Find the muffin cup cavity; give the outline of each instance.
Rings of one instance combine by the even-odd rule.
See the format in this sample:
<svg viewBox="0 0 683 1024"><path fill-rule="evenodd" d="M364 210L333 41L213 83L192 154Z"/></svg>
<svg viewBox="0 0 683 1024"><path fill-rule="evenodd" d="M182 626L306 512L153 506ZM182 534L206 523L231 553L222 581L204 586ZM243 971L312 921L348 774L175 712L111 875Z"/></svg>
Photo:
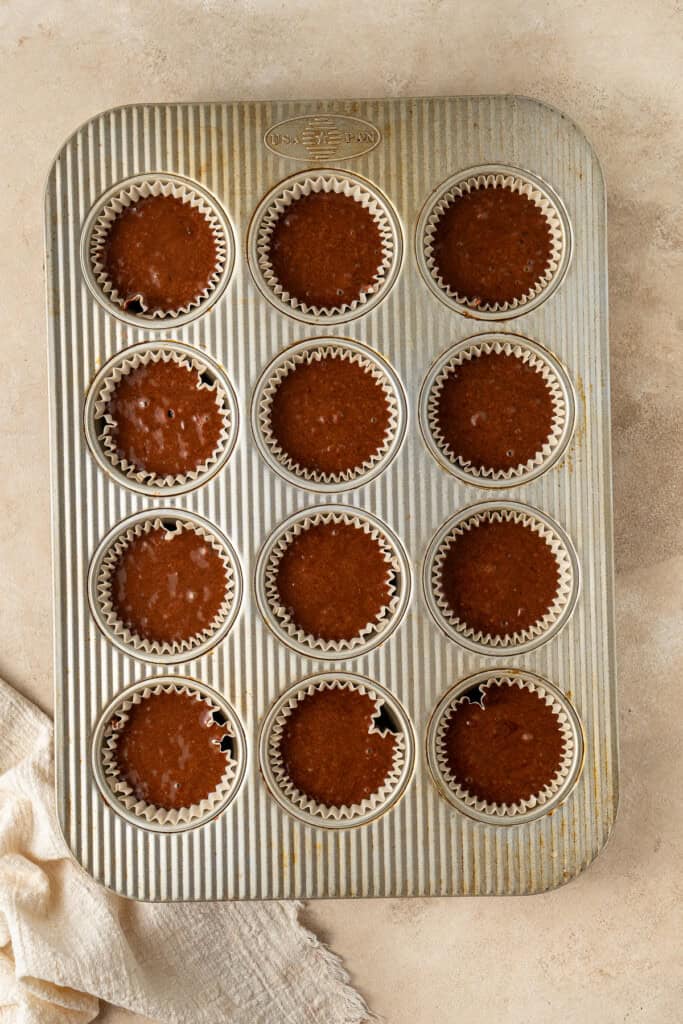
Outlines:
<svg viewBox="0 0 683 1024"><path fill-rule="evenodd" d="M330 324L345 321L366 313L384 297L393 283L398 272L401 255L401 238L398 222L386 199L375 189L361 179L340 171L317 170L308 174L295 175L267 195L255 213L250 230L248 246L250 267L258 287L269 301L282 311L310 323ZM378 228L381 240L382 258L371 286L361 292L357 299L334 306L322 306L310 305L295 295L290 294L277 279L270 257L271 238L276 224L285 211L301 197L320 192L344 195L361 204L370 213Z"/></svg>
<svg viewBox="0 0 683 1024"><path fill-rule="evenodd" d="M104 472L123 487L146 495L170 497L201 487L222 469L232 455L239 429L239 421L236 395L227 374L210 356L183 342L167 341L146 341L125 348L117 353L101 368L92 381L86 399L84 410L84 431L91 453ZM112 436L114 424L107 410L107 404L120 381L128 374L140 366L162 361L175 363L196 370L201 378L200 387L215 390L216 402L223 418L223 425L214 453L194 470L179 474L163 476L139 469L119 456Z"/></svg>
<svg viewBox="0 0 683 1024"><path fill-rule="evenodd" d="M559 199L545 183L528 172L499 165L489 165L460 173L447 180L428 201L418 223L417 246L418 261L425 279L434 293L454 309L468 316L483 319L503 319L527 313L541 303L560 282L567 268L571 251L571 230L568 218ZM548 264L539 280L524 294L510 301L490 303L456 292L442 277L435 258L434 244L437 225L447 209L457 199L476 190L487 188L509 189L527 197L542 211L549 229L551 249Z"/></svg>
<svg viewBox="0 0 683 1024"><path fill-rule="evenodd" d="M438 787L450 803L465 814L478 820L495 824L522 824L548 812L567 796L580 774L583 757L583 738L581 724L572 705L560 691L545 680L529 672L512 671L496 673L483 671L459 683L444 696L435 710L429 725L427 740L428 761ZM485 704L487 691L498 685L515 686L535 694L555 713L563 742L561 758L555 774L538 793L512 804L487 801L470 792L453 774L449 764L445 740L450 719L455 709L470 700L468 694L477 689L476 703Z"/></svg>
<svg viewBox="0 0 683 1024"><path fill-rule="evenodd" d="M234 259L234 248L230 226L213 198L197 185L174 175L147 175L138 176L118 185L107 194L92 211L84 232L83 245L83 261L87 280L95 296L120 317L131 323L147 322L149 326L162 326L165 322L178 325L194 318L210 301L214 303L227 284ZM118 216L127 208L142 199L158 196L172 197L179 200L201 213L209 225L214 240L216 255L215 266L205 287L189 302L176 309L168 310L147 308L143 296L121 296L106 271L104 252L109 233Z"/></svg>
<svg viewBox="0 0 683 1024"><path fill-rule="evenodd" d="M242 591L241 576L236 555L228 540L217 529L191 512L169 509L158 509L153 511L140 513L113 529L101 544L92 561L89 576L89 596L92 612L100 628L108 640L127 653L146 661L171 664L196 658L206 653L223 639L232 625L239 609ZM219 611L209 625L192 637L173 642L150 640L132 631L119 617L112 598L113 577L119 559L132 541L155 530L174 532L190 531L201 537L218 554L225 569L226 589Z"/></svg>
<svg viewBox="0 0 683 1024"><path fill-rule="evenodd" d="M364 677L341 673L316 676L293 686L273 706L265 721L261 736L260 749L262 768L268 788L281 805L294 816L307 823L328 828L345 828L368 823L389 809L401 796L410 779L414 761L414 745L410 725L404 711L388 691ZM318 691L335 689L354 691L365 695L375 703L376 711L369 733L386 734L391 731L394 736L392 766L381 788L358 804L333 806L320 803L297 788L287 774L280 748L283 733L288 719L298 704ZM393 728L383 728L380 717L383 713L388 713Z"/></svg>
<svg viewBox="0 0 683 1024"><path fill-rule="evenodd" d="M407 606L410 588L408 563L399 541L381 523L368 513L349 508L332 508L323 506L296 514L274 532L261 550L256 569L256 589L259 606L265 621L281 640L300 654L331 660L339 660L358 656L374 648L388 636L399 623ZM368 623L351 640L334 640L317 637L300 628L280 599L277 583L278 566L283 555L293 540L313 526L332 524L351 525L361 530L377 542L386 563L386 578L389 591L389 601L381 610L376 620Z"/></svg>
<svg viewBox="0 0 683 1024"><path fill-rule="evenodd" d="M465 482L478 486L495 487L511 487L531 480L542 474L561 457L571 436L574 424L574 400L571 386L563 369L553 356L528 339L512 334L491 334L468 339L455 345L434 364L425 381L420 398L420 423L423 435L431 453L443 467ZM487 466L477 466L452 449L442 432L439 423L439 402L444 386L454 369L481 356L492 354L513 356L537 371L546 383L552 404L553 412L550 434L533 458L510 468L495 468Z"/></svg>
<svg viewBox="0 0 683 1024"><path fill-rule="evenodd" d="M209 359L178 343L154 344L144 343L125 350L112 359L94 381L92 397L88 399L89 410L86 414L86 429L91 447L96 446L108 465L113 468L117 479L136 489L154 493L178 493L195 488L213 476L227 460L234 445L236 426L236 408L233 394L222 374ZM136 466L118 452L114 434L116 423L109 411L109 403L122 379L135 370L151 364L172 362L199 375L198 388L214 392L216 406L223 422L214 452L193 470L163 476Z"/></svg>
<svg viewBox="0 0 683 1024"><path fill-rule="evenodd" d="M140 826L155 831L180 831L203 824L225 808L235 796L244 775L246 750L241 726L229 705L216 693L205 686L179 677L161 677L146 684L139 684L131 688L113 702L105 712L96 731L93 746L93 766L96 779L105 797L112 806L127 819ZM131 707L162 693L177 693L203 702L210 713L220 716L220 724L230 742L230 749L226 751L226 766L219 785L199 803L180 808L163 808L137 798L132 787L122 774L115 758L119 736L128 719Z"/></svg>
<svg viewBox="0 0 683 1024"><path fill-rule="evenodd" d="M320 491L332 491L358 486L373 478L386 466L400 444L405 428L405 405L400 385L388 367L383 365L377 357L356 342L330 338L307 341L294 346L278 357L267 368L256 390L253 409L253 420L255 436L264 457L280 474L297 485ZM389 419L382 444L361 464L337 473L317 471L303 466L285 451L272 430L271 413L274 398L282 381L299 366L332 358L345 360L366 370L379 385L386 400Z"/></svg>
<svg viewBox="0 0 683 1024"><path fill-rule="evenodd" d="M469 649L482 654L503 655L531 650L550 639L565 624L572 612L578 595L578 562L568 537L551 519L538 511L516 503L495 503L491 502L465 509L449 520L434 538L425 561L424 581L426 598L433 617L448 636ZM441 584L442 567L454 539L486 522L511 522L520 524L538 534L550 548L556 561L558 574L557 590L551 605L541 619L528 628L507 634L494 634L476 630L460 619L450 606Z"/></svg>

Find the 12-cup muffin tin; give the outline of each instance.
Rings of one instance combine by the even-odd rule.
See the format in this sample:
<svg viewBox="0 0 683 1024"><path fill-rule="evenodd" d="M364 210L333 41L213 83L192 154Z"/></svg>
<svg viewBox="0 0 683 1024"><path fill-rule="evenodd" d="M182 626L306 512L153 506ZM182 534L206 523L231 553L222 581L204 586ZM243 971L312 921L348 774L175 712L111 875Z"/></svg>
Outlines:
<svg viewBox="0 0 683 1024"><path fill-rule="evenodd" d="M610 834L617 806L617 742L615 702L605 218L605 191L599 164L585 137L564 115L533 100L502 96L436 99L138 105L103 113L82 126L59 151L47 184L46 217L55 593L56 754L59 819L72 853L95 878L126 896L155 900L361 896L525 894L551 889L574 877L595 858ZM185 678L196 683L230 721L238 765L229 794L216 815L168 826L141 818L110 795L102 766L103 737L114 710L136 693ZM320 678L384 696L384 712L403 740L401 767L382 812L351 820L326 820L292 805L279 789L268 747L282 707ZM444 780L437 753L440 718L466 690L496 678L522 681L556 703L572 739L561 791L515 818L497 818L459 798ZM468 516L497 513L535 517L566 555L565 601L549 629L526 643L498 647L468 638L444 618L431 584L440 542ZM112 540L140 522L175 518L210 533L232 563L230 609L212 638L195 649L155 653L115 632L98 604L98 574ZM386 450L360 477L335 481L307 478L279 460L262 429L268 381L287 359L320 344L346 347L371 362L392 393L392 439ZM195 479L158 486L112 465L102 447L101 385L113 364L159 348L196 359L226 395L229 428L220 456ZM271 615L265 564L279 537L303 519L336 516L358 518L385 538L394 559L396 594L386 623L365 642L340 649L308 644ZM518 476L487 477L452 463L430 428L429 394L440 372L471 345L517 349L544 363L564 412L545 457ZM442 197L494 178L515 181L553 209L554 252L548 281L527 303L478 308L442 287L430 259L430 226ZM103 213L132 189L134 194L187 194L210 210L224 241L220 270L204 298L177 316L151 317L123 309L103 283L91 254ZM385 256L382 277L366 300L328 313L292 300L273 283L264 243L272 210L321 179L327 188L352 190L377 211Z"/></svg>

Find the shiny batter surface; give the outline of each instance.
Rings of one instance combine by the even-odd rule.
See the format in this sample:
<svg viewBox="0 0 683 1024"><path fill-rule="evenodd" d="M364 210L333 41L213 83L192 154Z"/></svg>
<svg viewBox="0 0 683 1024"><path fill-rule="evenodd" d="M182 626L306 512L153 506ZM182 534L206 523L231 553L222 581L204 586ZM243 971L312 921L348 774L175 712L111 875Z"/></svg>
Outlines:
<svg viewBox="0 0 683 1024"><path fill-rule="evenodd" d="M286 453L301 467L315 472L335 474L362 466L383 445L389 422L389 410L386 396L380 384L369 371L355 362L335 355L300 363L281 381L272 399L271 412L271 428L275 438Z"/></svg>
<svg viewBox="0 0 683 1024"><path fill-rule="evenodd" d="M489 802L513 804L538 794L554 777L561 764L564 742L557 717L539 696L529 690L506 684L494 684L486 688L483 706L465 701L454 709L444 735L448 766L455 779L474 796Z"/></svg>
<svg viewBox="0 0 683 1024"><path fill-rule="evenodd" d="M341 194L320 192L302 196L286 208L275 224L271 237L269 256L273 270L280 284L290 296L313 306L330 308L354 301L371 288L382 261L382 246L379 228L369 211L353 198Z"/></svg>
<svg viewBox="0 0 683 1024"><path fill-rule="evenodd" d="M551 233L544 214L531 199L508 188L480 188L455 199L437 222L433 244L434 259L442 280L457 293L475 302L490 304L510 302L527 294L542 277L548 264L552 249Z"/></svg>
<svg viewBox="0 0 683 1024"><path fill-rule="evenodd" d="M225 565L219 555L205 539L191 530L169 532L162 528L156 528L130 541L119 558L112 577L112 603L119 618L131 631L148 640L171 643L190 639L211 625L225 598L227 581Z"/></svg>
<svg viewBox="0 0 683 1024"><path fill-rule="evenodd" d="M381 788L392 768L395 739L393 734L370 733L373 718L377 713L376 704L366 695L348 689L316 690L299 702L286 721L280 746L286 774L301 792L322 804L335 807L358 804Z"/></svg>
<svg viewBox="0 0 683 1024"><path fill-rule="evenodd" d="M115 421L110 433L120 458L125 459L139 469L162 476L181 474L195 470L211 456L216 449L222 428L222 418L216 402L216 388L200 387L201 379L198 370L177 363L159 361L140 366L123 376L112 393L105 412Z"/></svg>
<svg viewBox="0 0 683 1024"><path fill-rule="evenodd" d="M199 803L217 788L226 769L229 755L219 749L221 741L226 734L225 727L216 723L206 702L189 695L175 692L161 692L133 705L119 734L115 751L115 760L121 775L130 785L137 799L164 809L178 809Z"/></svg>
<svg viewBox="0 0 683 1024"><path fill-rule="evenodd" d="M298 627L317 638L337 641L354 639L368 623L375 622L390 600L389 578L391 570L378 543L362 529L350 524L324 523L310 527L294 538L283 554L277 568L276 587L281 601Z"/></svg>
<svg viewBox="0 0 683 1024"><path fill-rule="evenodd" d="M104 245L103 262L108 277L127 307L139 300L148 311L167 311L176 310L197 299L207 286L216 267L216 245L210 225L200 211L176 197L159 195L142 198L124 209L113 222Z"/></svg>
<svg viewBox="0 0 683 1024"><path fill-rule="evenodd" d="M441 584L447 603L460 620L473 629L495 635L505 635L529 628L541 619L549 609L556 595L559 577L556 557L549 546L539 534L521 523L511 522L484 521L452 540L442 565Z"/></svg>
<svg viewBox="0 0 683 1024"><path fill-rule="evenodd" d="M445 380L438 399L437 424L451 451L476 467L503 470L513 468L535 457L550 436L554 411L551 393L541 374L517 357L503 353L492 353L476 356L451 370Z"/></svg>

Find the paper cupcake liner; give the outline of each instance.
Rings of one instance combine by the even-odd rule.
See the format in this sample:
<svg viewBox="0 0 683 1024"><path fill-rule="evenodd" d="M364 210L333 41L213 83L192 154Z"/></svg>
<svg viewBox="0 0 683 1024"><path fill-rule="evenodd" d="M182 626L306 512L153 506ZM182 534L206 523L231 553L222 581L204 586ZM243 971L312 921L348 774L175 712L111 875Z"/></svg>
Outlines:
<svg viewBox="0 0 683 1024"><path fill-rule="evenodd" d="M161 346L154 350L131 352L113 366L110 373L102 383L94 407L95 420L104 424L97 436L106 457L112 466L136 483L159 488L190 485L195 484L215 467L231 441L232 421L228 399L216 378L212 385L199 380L198 389L214 390L215 401L223 421L217 445L211 456L194 469L183 473L161 476L148 470L141 469L118 454L116 443L113 436L116 422L108 412L108 404L122 378L142 366L160 362L173 362L199 374L211 373L210 367L198 357L183 354Z"/></svg>
<svg viewBox="0 0 683 1024"><path fill-rule="evenodd" d="M88 248L93 278L110 301L126 311L134 300L140 304L142 311L134 314L142 319L175 319L188 313L206 301L216 289L226 268L228 256L228 242L220 220L208 199L185 182L160 176L159 178L143 178L128 184L106 202L94 222L90 235ZM146 309L142 295L121 296L108 276L103 259L105 243L112 225L123 210L143 198L160 195L176 198L200 211L210 226L214 239L216 251L216 265L207 285L192 301L174 310Z"/></svg>
<svg viewBox="0 0 683 1024"><path fill-rule="evenodd" d="M340 655L364 647L376 636L385 630L398 611L400 600L395 584L395 578L400 572L400 562L390 542L381 530L367 520L349 512L331 511L316 513L296 521L275 541L269 553L264 572L264 588L267 605L272 617L286 635L297 644L307 647L312 651L334 652ZM389 602L381 610L376 620L368 623L350 640L326 640L307 633L295 623L286 607L281 602L277 586L277 572L280 560L292 540L311 527L328 523L352 525L362 530L376 541L383 553L387 566L387 580L389 592Z"/></svg>
<svg viewBox="0 0 683 1024"><path fill-rule="evenodd" d="M280 746L286 721L296 706L308 696L319 690L348 689L368 696L376 704L376 716L380 714L385 701L370 684L352 682L348 679L331 676L324 680L308 684L296 689L281 708L271 727L267 744L267 754L273 779L283 796L296 808L306 813L325 820L348 821L377 815L394 795L401 782L407 754L406 740L401 732L395 733L392 767L382 787L359 804L335 806L321 804L298 789L287 775L280 750ZM368 734L377 733L384 736L389 731L376 728L373 715L373 721Z"/></svg>
<svg viewBox="0 0 683 1024"><path fill-rule="evenodd" d="M374 469L387 455L397 434L399 419L399 407L394 389L390 381L375 362L356 351L334 341L291 354L276 367L264 388L258 406L258 422L266 448L274 459L287 471L307 481L325 485L347 483L361 478ZM380 385L387 401L389 420L382 445L359 466L337 473L324 473L301 466L282 447L273 433L271 426L271 410L274 397L281 383L298 365L335 357L357 364L367 371Z"/></svg>
<svg viewBox="0 0 683 1024"><path fill-rule="evenodd" d="M219 786L198 804L178 809L160 808L136 797L132 788L122 775L116 761L116 750L120 733L128 718L128 713L132 706L161 693L181 693L204 702L212 713L218 713L225 719L224 709L187 683L152 685L132 693L115 709L104 731L100 753L104 778L112 794L123 807L148 823L170 826L188 824L212 816L229 798L237 777L237 764L226 751L226 768ZM234 739L236 735L232 722L226 718L224 729L226 735Z"/></svg>
<svg viewBox="0 0 683 1024"><path fill-rule="evenodd" d="M500 313L523 308L546 289L560 269L564 253L564 233L561 217L556 207L547 194L531 181L515 173L483 173L468 177L450 186L441 194L432 207L426 221L422 243L425 262L429 273L442 292L458 305L480 312ZM437 225L446 210L455 199L481 188L507 188L528 197L543 212L549 228L551 240L551 250L548 264L542 276L528 292L509 302L488 303L457 293L443 279L436 264L434 253L434 241Z"/></svg>
<svg viewBox="0 0 683 1024"><path fill-rule="evenodd" d="M149 518L136 523L118 535L102 559L97 573L96 586L97 600L102 621L119 641L135 652L141 652L148 656L161 656L186 654L191 655L194 650L210 641L230 615L235 597L235 571L229 554L217 538L209 531L193 521L164 514L163 518L151 512ZM193 637L173 642L151 640L131 631L119 618L112 599L112 587L113 575L120 556L134 539L156 529L169 530L165 524L172 517L178 531L189 530L202 537L221 558L226 572L226 591L221 607L210 625Z"/></svg>
<svg viewBox="0 0 683 1024"><path fill-rule="evenodd" d="M377 295L385 285L396 257L394 231L384 203L370 188L357 179L333 174L323 174L316 176L302 176L292 181L271 200L262 215L256 229L256 253L258 270L265 284L275 297L295 310L306 315L334 318L352 312L366 304L371 297ZM357 201L369 211L378 226L382 247L382 260L370 288L362 292L358 299L332 307L311 306L286 291L276 277L269 257L271 238L275 225L287 208L294 202L304 196L320 192L343 194Z"/></svg>
<svg viewBox="0 0 683 1024"><path fill-rule="evenodd" d="M441 542L434 558L431 570L432 587L438 609L443 618L456 634L480 646L501 649L511 648L528 643L542 636L556 624L565 611L572 597L573 587L573 567L569 553L561 537L541 520L528 513L512 509L500 509L475 512L466 519L456 524ZM475 529L483 522L512 522L521 524L539 534L553 551L558 569L558 582L556 595L550 607L541 619L528 628L509 634L493 634L474 629L461 620L452 610L441 587L441 574L444 561L453 540L467 531Z"/></svg>
<svg viewBox="0 0 683 1024"><path fill-rule="evenodd" d="M430 391L427 405L428 427L435 444L444 457L468 475L478 479L501 480L513 480L532 472L552 457L561 442L567 419L567 408L563 391L553 368L539 355L516 341L500 341L475 343L458 352L444 364L435 379ZM508 469L494 469L490 467L475 467L471 462L453 451L440 429L438 419L440 396L446 381L454 369L466 362L491 353L515 356L541 374L548 388L553 406L553 413L550 436L533 458Z"/></svg>
<svg viewBox="0 0 683 1024"><path fill-rule="evenodd" d="M437 766L443 782L458 801L479 812L495 818L510 818L524 814L551 801L563 787L572 768L575 752L575 742L574 729L563 707L549 691L534 679L523 676L492 675L489 681L479 684L484 702L487 689L498 684L516 686L536 694L555 713L565 743L560 764L554 776L539 793L513 804L488 802L471 793L454 776L449 768L445 742L446 731L454 709L469 700L466 692L451 701L442 713L436 728L434 741Z"/></svg>

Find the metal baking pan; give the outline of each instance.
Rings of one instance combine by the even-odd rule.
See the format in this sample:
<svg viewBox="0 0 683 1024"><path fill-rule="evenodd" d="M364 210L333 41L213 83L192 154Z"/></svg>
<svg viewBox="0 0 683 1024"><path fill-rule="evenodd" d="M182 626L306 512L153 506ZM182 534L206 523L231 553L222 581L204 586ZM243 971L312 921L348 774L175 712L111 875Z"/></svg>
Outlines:
<svg viewBox="0 0 683 1024"><path fill-rule="evenodd" d="M598 160L581 131L561 113L533 100L502 96L384 100L211 103L127 106L98 115L75 132L56 156L46 188L47 307L49 335L55 624L56 758L59 818L72 854L98 881L124 895L145 900L194 900L528 894L555 888L579 874L600 852L612 829L619 795L614 640L605 188ZM206 520L231 540L244 582L238 617L221 643L194 661L154 665L113 644L95 623L88 601L89 568L103 538L126 518L169 505ZM93 744L107 707L126 687L170 673L211 687L233 709L244 735L244 775L236 796L217 817L199 827L170 832L147 830L103 799L93 771ZM263 722L287 689L305 678L332 671L366 678L388 691L412 729L411 762L398 799L380 817L356 827L328 828L294 816L272 796L259 763ZM550 354L566 379L573 420L566 450L546 470L514 486L479 486L446 471L429 450L420 428L420 388L440 356L467 337L490 333L519 335ZM492 501L527 505L559 525L576 555L577 590L568 620L544 642L517 653L481 651L458 643L437 625L422 584L429 544L446 521L464 508ZM405 398L400 437L387 468L363 484L340 491L307 489L276 473L254 439L252 400L263 371L286 347L323 335L364 345L387 363ZM321 504L353 506L388 527L406 553L402 621L369 650L334 662L287 646L263 620L258 607L257 558L268 537L290 516ZM171 495L128 487L90 455L87 444L89 387L106 362L130 345L159 340L185 343L216 363L234 390L236 444L226 464L200 487ZM529 672L553 685L575 717L581 749L567 793L551 808L513 825L491 823L454 806L434 783L427 746L431 717L447 691L484 672ZM393 277L382 296L338 323L300 315L271 300L254 278L250 228L259 203L283 180L322 167L352 176L382 194L395 236ZM542 300L500 318L452 308L426 281L419 230L434 191L463 170L514 167L559 200L564 244L562 272ZM99 295L83 251L89 220L110 189L139 174L183 178L215 202L231 239L230 272L212 300L176 321L146 321L127 315Z"/></svg>

